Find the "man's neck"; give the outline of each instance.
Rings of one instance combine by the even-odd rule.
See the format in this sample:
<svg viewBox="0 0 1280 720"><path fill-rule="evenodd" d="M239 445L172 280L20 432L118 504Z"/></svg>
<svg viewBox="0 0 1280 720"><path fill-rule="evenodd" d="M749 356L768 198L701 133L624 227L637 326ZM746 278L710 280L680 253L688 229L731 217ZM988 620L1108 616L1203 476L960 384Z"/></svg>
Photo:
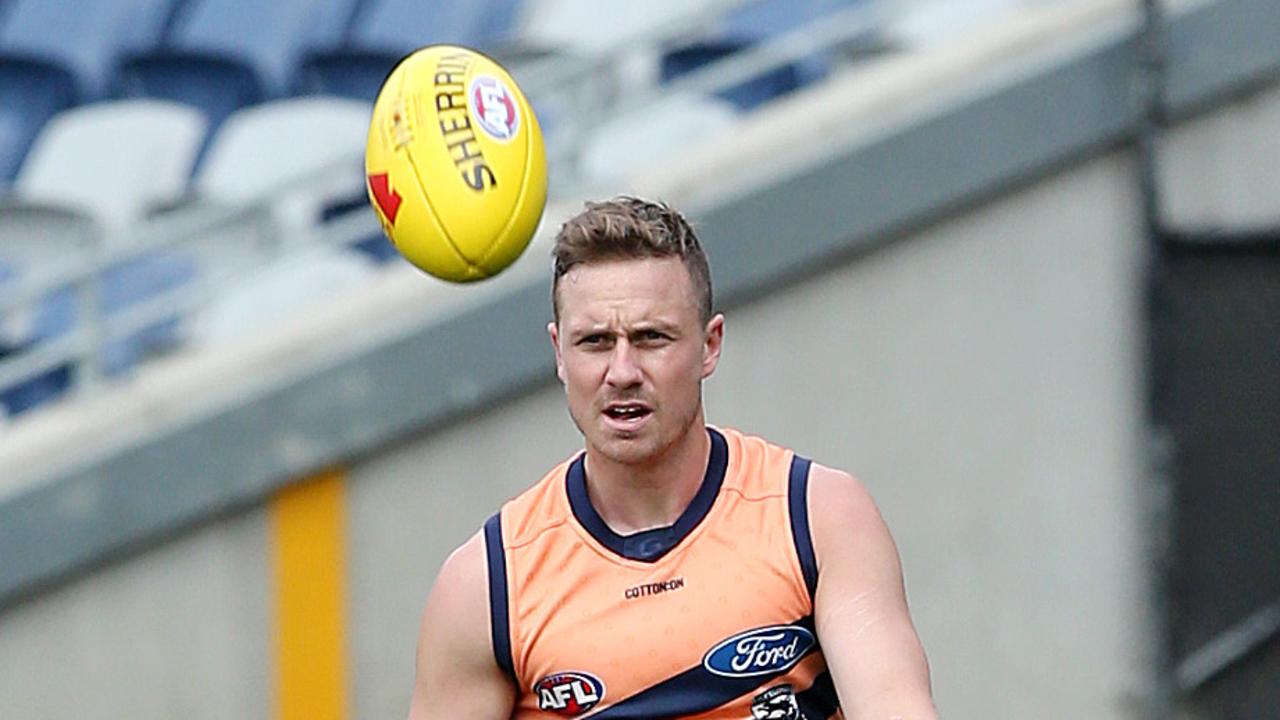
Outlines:
<svg viewBox="0 0 1280 720"><path fill-rule="evenodd" d="M711 444L703 421L699 418L685 435L663 455L647 465L630 465L613 462L587 448L586 471L588 495L595 510L614 532L625 535L674 524L691 502L701 486L709 460Z"/></svg>

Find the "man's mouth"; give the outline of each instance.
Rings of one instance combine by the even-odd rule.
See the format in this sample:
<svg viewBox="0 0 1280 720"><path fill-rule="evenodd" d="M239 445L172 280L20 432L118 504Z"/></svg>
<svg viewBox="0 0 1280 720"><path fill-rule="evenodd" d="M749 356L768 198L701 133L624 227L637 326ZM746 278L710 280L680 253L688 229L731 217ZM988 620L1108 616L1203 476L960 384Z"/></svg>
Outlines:
<svg viewBox="0 0 1280 720"><path fill-rule="evenodd" d="M620 423L627 423L636 422L651 414L653 410L644 403L636 402L615 402L607 405L604 410L604 414L609 418Z"/></svg>

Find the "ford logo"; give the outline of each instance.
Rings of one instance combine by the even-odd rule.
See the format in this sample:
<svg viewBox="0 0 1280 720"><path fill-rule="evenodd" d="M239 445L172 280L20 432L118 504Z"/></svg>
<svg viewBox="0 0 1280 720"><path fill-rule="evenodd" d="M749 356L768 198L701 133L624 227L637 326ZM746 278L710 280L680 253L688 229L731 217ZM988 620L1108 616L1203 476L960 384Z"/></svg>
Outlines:
<svg viewBox="0 0 1280 720"><path fill-rule="evenodd" d="M806 628L790 625L776 625L756 629L735 635L719 643L704 656L703 664L706 669L715 674L728 677L747 677L781 672L795 665L816 643L814 635Z"/></svg>

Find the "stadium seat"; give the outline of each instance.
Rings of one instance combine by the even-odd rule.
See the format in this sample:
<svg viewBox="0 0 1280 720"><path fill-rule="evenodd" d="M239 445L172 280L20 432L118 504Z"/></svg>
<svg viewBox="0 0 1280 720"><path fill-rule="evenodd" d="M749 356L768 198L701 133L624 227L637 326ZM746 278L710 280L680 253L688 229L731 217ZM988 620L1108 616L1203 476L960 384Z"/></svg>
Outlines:
<svg viewBox="0 0 1280 720"><path fill-rule="evenodd" d="M192 182L196 197L202 200L229 205L255 202L270 198L280 211L303 214L280 218L288 224L308 226L317 222L323 205L363 187L363 158L372 106L361 101L334 97L306 97L278 101L244 109L228 119L214 139L207 160Z"/></svg>
<svg viewBox="0 0 1280 720"><path fill-rule="evenodd" d="M189 246L199 259L201 276L216 285L261 265L283 250L304 245L311 239L325 207L363 189L363 154L372 106L347 98L311 97L279 100L241 110L229 117L211 141L206 159L193 178L190 201L182 210L254 207L258 209L237 226L198 239Z"/></svg>
<svg viewBox="0 0 1280 720"><path fill-rule="evenodd" d="M107 90L107 69L111 67L123 47L159 34L173 0L12 0L0 29L0 183L14 178L29 145L45 121L57 112L74 104L102 97Z"/></svg>
<svg viewBox="0 0 1280 720"><path fill-rule="evenodd" d="M59 111L72 105L77 97L74 82L66 71L40 63L10 58L0 58L0 185L12 181L23 161L32 141L45 121Z"/></svg>
<svg viewBox="0 0 1280 720"><path fill-rule="evenodd" d="M642 38L658 35L707 12L708 0L651 0L647 2L605 3L594 0L530 0L522 18L516 40L527 52L556 52L582 56L596 56L615 53Z"/></svg>
<svg viewBox="0 0 1280 720"><path fill-rule="evenodd" d="M1027 0L970 0L961 7L947 0L917 0L910 3L905 3L890 21L886 29L889 41L903 47L919 47L933 45L958 36L966 30L990 21L993 16L1010 10L1019 5L1028 5Z"/></svg>
<svg viewBox="0 0 1280 720"><path fill-rule="evenodd" d="M357 0L272 0L268 2L242 2L238 0L190 0L181 6L160 45L130 53L120 64L116 80L116 91L123 96L165 98L202 108L214 129L237 108L284 96L305 47L336 44Z"/></svg>
<svg viewBox="0 0 1280 720"><path fill-rule="evenodd" d="M359 253L331 247L316 247L278 259L255 270L234 287L222 292L208 307L201 311L193 324L191 340L198 345L222 343L278 325L305 308L332 301L343 293L371 282L380 275L372 259Z"/></svg>
<svg viewBox="0 0 1280 720"><path fill-rule="evenodd" d="M157 204L170 203L183 192L206 125L198 110L158 101L103 102L65 111L49 122L37 139L16 180L13 193L0 206L0 260L12 269L12 282L44 276L91 257L112 242L124 244L132 238L128 231ZM195 273L192 260L170 252L145 254L107 268L98 280L98 300L103 315L109 317L191 281ZM72 331L80 316L76 289L62 285L18 313L20 331L11 331L6 339L11 355ZM176 343L176 319L169 318L123 336L106 338L99 364L108 375L122 374L145 356ZM37 389L61 386L69 375L70 366L56 368L15 388L10 413L31 408Z"/></svg>
<svg viewBox="0 0 1280 720"><path fill-rule="evenodd" d="M761 0L729 13L718 27L707 37L665 53L661 62L661 79L665 82L824 17L832 12L855 3L866 4L872 0ZM719 96L735 104L739 109L749 110L824 77L829 67L828 53L818 53L802 61L782 66L743 83L719 92Z"/></svg>
<svg viewBox="0 0 1280 720"><path fill-rule="evenodd" d="M740 119L735 106L719 98L676 94L663 98L652 104L617 117L591 132L585 143L580 162L580 173L586 181L612 186L624 180L641 166L658 162L705 138L730 132Z"/></svg>
<svg viewBox="0 0 1280 720"><path fill-rule="evenodd" d="M295 88L298 93L338 95L373 102L385 77L402 57L423 46L441 43L457 44L491 52L506 42L514 26L520 0L477 0L466 2L453 2L446 0L367 0L353 20L343 42L329 49L314 51L304 61L297 78Z"/></svg>
<svg viewBox="0 0 1280 720"><path fill-rule="evenodd" d="M196 109L174 103L154 100L127 100L96 103L64 111L49 121L36 140L14 184L13 200L78 210L113 235L144 218L154 207L174 203L183 193L208 124Z"/></svg>

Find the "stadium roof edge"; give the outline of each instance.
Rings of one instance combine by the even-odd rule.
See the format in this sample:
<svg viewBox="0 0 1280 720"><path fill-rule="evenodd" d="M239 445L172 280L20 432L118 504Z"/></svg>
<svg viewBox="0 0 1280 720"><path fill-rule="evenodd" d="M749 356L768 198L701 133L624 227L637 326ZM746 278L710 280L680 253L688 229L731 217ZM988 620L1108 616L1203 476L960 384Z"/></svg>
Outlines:
<svg viewBox="0 0 1280 720"><path fill-rule="evenodd" d="M50 584L235 507L251 504L302 474L552 380L552 363L542 327L548 316L549 283L537 249L509 275L444 313L310 355L302 373L273 376L248 397L239 392L188 413L174 412L133 435L121 435L70 462L40 464L37 454L10 449L38 431L17 427L0 440L0 477L26 478L0 494L0 608L20 601ZM813 154L778 178L760 177L700 195L695 187L672 187L666 196L692 208L713 258L721 297L734 304L822 267L823 261L879 241L900 230L1131 138L1139 119L1132 88L1138 65L1136 25L1121 31L989 86L823 154ZM1172 116L1186 115L1280 75L1280 6L1270 0L1224 0L1189 6L1171 18L1168 96ZM417 302L422 290L398 288L368 302ZM144 414L189 398L166 399L172 387L132 410ZM87 406L66 413L113 412ZM48 459L58 456L56 441L47 443ZM64 449L79 438L63 437Z"/></svg>

